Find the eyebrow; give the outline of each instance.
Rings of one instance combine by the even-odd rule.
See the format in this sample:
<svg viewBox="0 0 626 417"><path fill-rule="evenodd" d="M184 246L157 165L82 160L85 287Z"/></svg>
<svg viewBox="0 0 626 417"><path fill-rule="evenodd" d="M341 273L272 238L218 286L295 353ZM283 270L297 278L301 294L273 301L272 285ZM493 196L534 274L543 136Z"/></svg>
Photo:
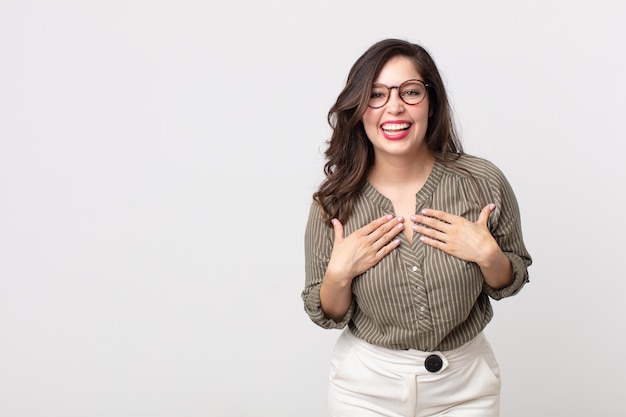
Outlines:
<svg viewBox="0 0 626 417"><path fill-rule="evenodd" d="M396 87L401 85L407 82L412 81L417 81L423 83L427 83L423 80L415 78L410 78L412 79L408 79L398 84L393 85L389 85L379 82L373 82L372 85L379 85L387 87Z"/></svg>

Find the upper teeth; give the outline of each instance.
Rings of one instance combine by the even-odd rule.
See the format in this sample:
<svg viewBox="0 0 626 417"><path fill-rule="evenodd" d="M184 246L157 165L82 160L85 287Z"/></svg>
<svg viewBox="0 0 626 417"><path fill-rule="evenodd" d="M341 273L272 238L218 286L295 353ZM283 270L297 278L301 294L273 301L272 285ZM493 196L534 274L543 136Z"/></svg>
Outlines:
<svg viewBox="0 0 626 417"><path fill-rule="evenodd" d="M382 128L385 130L399 130L406 129L410 127L410 124L408 123L401 123L399 124L385 124Z"/></svg>

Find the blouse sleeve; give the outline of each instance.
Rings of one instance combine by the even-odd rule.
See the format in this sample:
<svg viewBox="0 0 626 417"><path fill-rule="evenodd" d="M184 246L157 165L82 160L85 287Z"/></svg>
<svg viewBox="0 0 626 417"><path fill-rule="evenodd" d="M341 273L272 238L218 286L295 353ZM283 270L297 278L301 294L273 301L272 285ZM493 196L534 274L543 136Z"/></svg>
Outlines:
<svg viewBox="0 0 626 417"><path fill-rule="evenodd" d="M511 262L513 273L513 281L509 286L496 290L485 284L484 291L492 298L497 300L517 294L529 280L528 268L533 261L524 244L522 234L520 213L518 203L511 186L501 171L491 163L487 162L487 168L493 201L497 205L489 220L489 228L501 249Z"/></svg>
<svg viewBox="0 0 626 417"><path fill-rule="evenodd" d="M334 320L327 318L321 308L320 297L320 289L330 257L333 245L334 235L333 229L327 226L322 219L322 211L320 206L314 201L311 206L310 212L305 232L305 286L301 295L304 302L304 309L314 323L324 328L331 329L335 328L340 329L345 327L351 319L355 308L355 304L354 299L342 320L338 322Z"/></svg>

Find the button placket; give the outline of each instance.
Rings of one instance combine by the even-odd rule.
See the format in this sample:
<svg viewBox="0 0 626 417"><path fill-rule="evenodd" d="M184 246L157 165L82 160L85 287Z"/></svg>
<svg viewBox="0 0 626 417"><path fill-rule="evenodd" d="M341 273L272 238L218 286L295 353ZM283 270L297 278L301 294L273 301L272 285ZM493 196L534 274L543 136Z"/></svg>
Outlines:
<svg viewBox="0 0 626 417"><path fill-rule="evenodd" d="M397 249L404 262L403 266L409 280L412 291L412 304L416 325L421 333L427 333L434 330L426 288L423 275L423 267L422 260L424 256L424 252L423 243L418 241L414 240L412 246L401 246Z"/></svg>

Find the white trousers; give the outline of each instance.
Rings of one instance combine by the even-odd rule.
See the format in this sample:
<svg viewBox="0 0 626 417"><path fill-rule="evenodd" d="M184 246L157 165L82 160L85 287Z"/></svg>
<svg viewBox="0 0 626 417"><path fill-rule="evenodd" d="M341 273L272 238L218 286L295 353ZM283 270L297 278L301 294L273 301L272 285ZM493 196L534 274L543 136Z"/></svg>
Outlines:
<svg viewBox="0 0 626 417"><path fill-rule="evenodd" d="M500 373L498 364L490 345L483 333L459 348L442 352L424 352L416 350L395 350L380 347L356 338L347 327L337 341L331 361L329 388L329 408L331 417L499 417ZM424 361L432 354L438 355L444 363L438 372L430 372L425 368Z"/></svg>

